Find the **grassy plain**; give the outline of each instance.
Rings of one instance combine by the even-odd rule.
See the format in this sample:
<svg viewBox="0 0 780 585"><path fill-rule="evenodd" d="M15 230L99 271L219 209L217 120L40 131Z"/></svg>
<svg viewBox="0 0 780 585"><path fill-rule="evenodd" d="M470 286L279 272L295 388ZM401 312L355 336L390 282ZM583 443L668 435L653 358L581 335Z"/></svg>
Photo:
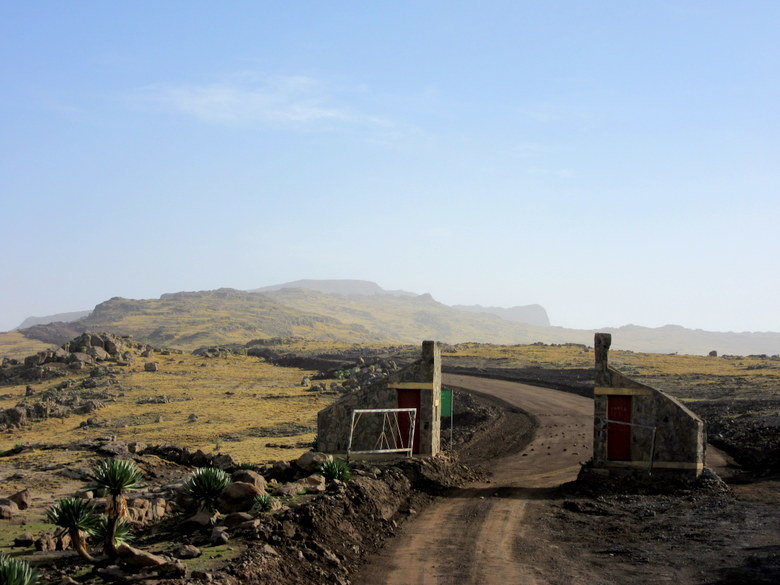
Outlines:
<svg viewBox="0 0 780 585"><path fill-rule="evenodd" d="M128 367L114 367L118 384L107 388L117 395L115 400L91 415L80 415L42 421L23 428L4 432L0 438L0 449L8 449L20 443L48 443L63 444L92 437L112 435L122 442L165 443L227 453L241 462L261 462L295 457L307 449L298 445L312 443L315 434L316 413L335 397L308 392L300 384L302 377L315 373L295 368L276 367L258 358L237 355L220 358L204 358L186 354L172 354L143 359ZM26 385L4 387L0 402L0 408L12 407L23 398ZM36 393L51 387L61 379L32 385ZM144 361L155 361L160 365L157 372L144 372ZM100 426L79 426L89 418L96 418ZM269 443L291 447L266 447ZM85 376L73 375L75 381Z"/></svg>
<svg viewBox="0 0 780 585"><path fill-rule="evenodd" d="M730 397L747 399L780 397L780 359L753 357L713 357L705 356L649 353L615 350L609 352L610 365L626 374L671 392L684 400L696 400L704 398ZM561 369L586 369L594 367L594 354L592 349L577 344L553 345L523 345L503 346L472 343L453 346L443 352L444 364L489 369L511 369L534 368Z"/></svg>

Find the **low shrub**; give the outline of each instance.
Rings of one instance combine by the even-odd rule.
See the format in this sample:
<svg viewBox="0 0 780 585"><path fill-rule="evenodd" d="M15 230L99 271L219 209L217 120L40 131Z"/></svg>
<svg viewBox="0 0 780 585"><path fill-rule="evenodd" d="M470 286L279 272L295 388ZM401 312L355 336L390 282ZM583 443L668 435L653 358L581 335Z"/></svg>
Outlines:
<svg viewBox="0 0 780 585"><path fill-rule="evenodd" d="M196 469L187 481L185 485L186 492L195 502L199 508L210 511L216 510L217 506L217 502L222 490L230 484L230 476L222 470L215 468L205 467Z"/></svg>
<svg viewBox="0 0 780 585"><path fill-rule="evenodd" d="M339 459L334 459L334 460L321 463L319 467L319 471L328 481L337 480L343 481L345 482L349 480L351 476L349 466L346 461Z"/></svg>
<svg viewBox="0 0 780 585"><path fill-rule="evenodd" d="M257 511L265 513L270 512L273 508L274 501L274 497L266 493L256 495L254 499L253 509Z"/></svg>

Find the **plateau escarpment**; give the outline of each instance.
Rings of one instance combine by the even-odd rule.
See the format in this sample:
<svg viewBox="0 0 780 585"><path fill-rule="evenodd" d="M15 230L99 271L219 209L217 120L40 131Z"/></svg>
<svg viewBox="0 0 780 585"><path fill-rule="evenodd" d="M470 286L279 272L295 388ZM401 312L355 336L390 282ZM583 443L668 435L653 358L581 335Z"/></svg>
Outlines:
<svg viewBox="0 0 780 585"><path fill-rule="evenodd" d="M386 291L374 283L363 281L297 281L289 284L267 287L260 292L230 289L164 294L158 299L136 300L116 297L97 305L90 315L74 321L41 324L12 333L0 333L0 355L19 357L23 348L31 349L25 339L58 345L87 330L102 330L131 335L147 343L189 349L205 346L247 342L254 339L297 337L326 342L367 343L415 343L424 338L451 343L476 342L500 344L557 343L591 344L594 331L550 326L546 310L538 305L518 306L509 308L473 306L450 306L437 301L429 294L418 295L402 291ZM616 334L619 349L660 353L749 355L780 354L780 332L714 332L688 329L672 325L656 328L628 325L620 328L603 328L604 332Z"/></svg>

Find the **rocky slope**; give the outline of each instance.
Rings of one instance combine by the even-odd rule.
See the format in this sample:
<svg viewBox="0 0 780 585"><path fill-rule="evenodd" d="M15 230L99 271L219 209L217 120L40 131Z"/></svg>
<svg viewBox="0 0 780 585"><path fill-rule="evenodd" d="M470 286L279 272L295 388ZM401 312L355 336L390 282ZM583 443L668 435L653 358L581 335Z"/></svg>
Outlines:
<svg viewBox="0 0 780 585"><path fill-rule="evenodd" d="M97 305L90 315L74 322L40 325L20 331L28 338L58 345L86 330L109 331L131 335L148 343L186 349L233 343L245 344L248 340L295 336L312 340L357 343L418 343L422 339L435 339L449 343L478 342L502 344L557 343L592 344L594 330L569 329L517 322L522 319L540 322L546 320L544 308L535 306L504 309L492 307L454 307L438 302L428 294L416 295L399 291L384 291L375 284L362 281L299 281L265 289L262 293L226 289L166 294L157 299L135 300L116 297ZM780 333L764 332L750 333L714 332L687 329L672 325L656 328L629 326L601 330L615 333L615 348L642 352L706 354L714 350L721 354L780 354ZM5 355L3 337L0 333L0 355Z"/></svg>

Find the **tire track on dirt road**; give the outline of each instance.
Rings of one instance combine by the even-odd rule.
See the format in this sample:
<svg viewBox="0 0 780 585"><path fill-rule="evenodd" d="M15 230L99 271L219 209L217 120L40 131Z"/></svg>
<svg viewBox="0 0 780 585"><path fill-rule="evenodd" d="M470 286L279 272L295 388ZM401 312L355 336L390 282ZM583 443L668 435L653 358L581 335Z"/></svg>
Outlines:
<svg viewBox="0 0 780 585"><path fill-rule="evenodd" d="M593 410L593 399L550 389L505 381L450 374L445 374L443 383L498 398L535 416L539 424L534 437L524 451L495 459L488 463L493 474L489 481L475 483L436 500L412 521L406 523L395 539L352 578L354 583L362 585L503 585L509 583L537 583L546 581L535 565L519 561L526 527L522 524L527 506L535 500L550 498L560 484L575 479L581 462L589 458Z"/></svg>

